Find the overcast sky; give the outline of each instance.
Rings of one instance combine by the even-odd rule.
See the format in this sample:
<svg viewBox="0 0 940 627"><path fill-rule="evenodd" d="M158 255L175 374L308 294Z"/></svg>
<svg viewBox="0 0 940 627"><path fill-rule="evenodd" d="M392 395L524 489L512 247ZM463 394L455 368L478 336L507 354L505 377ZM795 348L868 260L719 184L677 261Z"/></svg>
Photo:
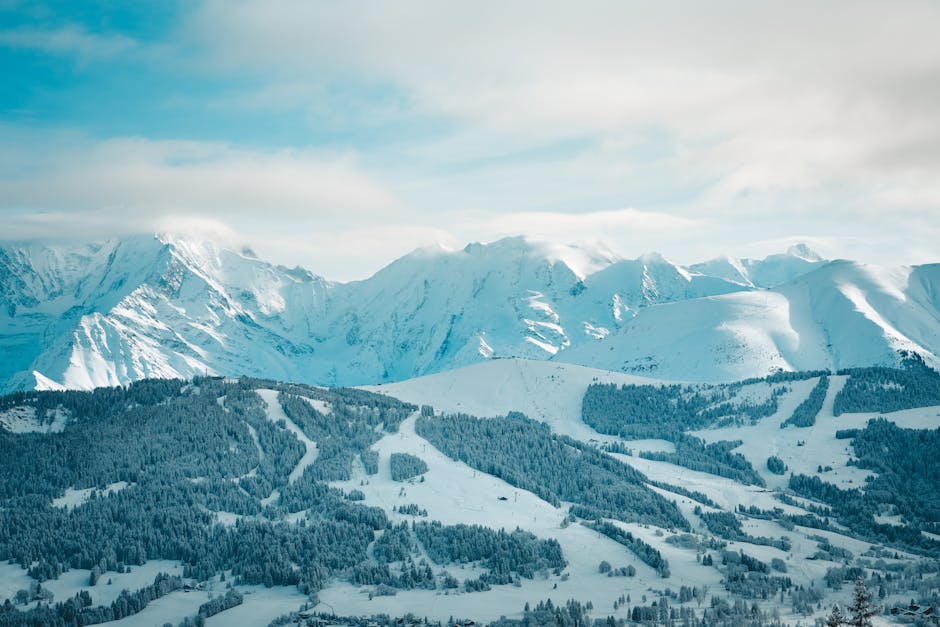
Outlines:
<svg viewBox="0 0 940 627"><path fill-rule="evenodd" d="M0 0L0 238L95 237L159 230L208 235L251 244L260 256L338 279L360 278L414 247L436 242L453 247L519 233L568 242L600 240L627 257L654 249L683 264L723 253L758 257L804 240L825 254L894 265L940 259L940 3L899 1L755 2L495 2L236 1L121 3L99 1L40 3Z"/></svg>

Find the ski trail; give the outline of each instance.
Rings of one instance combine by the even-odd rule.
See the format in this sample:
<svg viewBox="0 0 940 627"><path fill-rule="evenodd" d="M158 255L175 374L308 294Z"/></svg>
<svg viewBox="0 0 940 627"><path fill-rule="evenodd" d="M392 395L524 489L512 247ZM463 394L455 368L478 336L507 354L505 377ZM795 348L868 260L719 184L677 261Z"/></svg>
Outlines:
<svg viewBox="0 0 940 627"><path fill-rule="evenodd" d="M301 477L305 469L315 461L318 455L318 450L316 445L284 412L277 398L278 391L269 389L260 389L255 391L266 404L266 414L268 419L275 423L284 422L288 431L294 434L307 450L288 477L288 484L292 484Z"/></svg>

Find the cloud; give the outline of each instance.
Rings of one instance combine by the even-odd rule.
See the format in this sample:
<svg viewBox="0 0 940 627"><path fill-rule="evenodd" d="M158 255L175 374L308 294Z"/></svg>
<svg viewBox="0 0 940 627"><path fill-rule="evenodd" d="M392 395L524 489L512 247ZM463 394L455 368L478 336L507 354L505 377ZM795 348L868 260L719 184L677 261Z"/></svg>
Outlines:
<svg viewBox="0 0 940 627"><path fill-rule="evenodd" d="M131 38L118 34L99 34L91 33L77 25L67 25L57 28L45 28L23 27L12 29L0 30L0 46L18 49L30 50L55 55L73 56L83 63L114 57L135 48L138 44Z"/></svg>
<svg viewBox="0 0 940 627"><path fill-rule="evenodd" d="M693 228L700 225L702 221L656 212L648 212L630 208L616 210L575 213L547 212L524 212L500 214L487 219L479 229L491 235L504 236L527 234L554 240L570 241L603 237L607 239L623 241L633 235L676 231Z"/></svg>
<svg viewBox="0 0 940 627"><path fill-rule="evenodd" d="M341 83L349 78L398 88L416 113L449 118L464 132L523 148L571 137L589 137L600 142L655 128L676 151L671 165L677 173L687 170L713 182L702 203L717 207L747 193L797 189L809 193L821 188L876 183L888 189L928 185L940 164L940 120L929 104L940 87L940 5L929 1L812 3L803 1L756 4L742 1L657 3L597 1L574 5L550 2L480 2L458 7L428 1L344 4L288 0L225 2L209 0L188 21L182 36L199 45L215 68L276 76L275 81ZM940 195L931 193L928 203L939 204Z"/></svg>
<svg viewBox="0 0 940 627"><path fill-rule="evenodd" d="M345 280L364 278L391 261L417 248L435 244L451 250L461 248L469 242L491 242L503 237L525 235L535 240L568 244L579 241L589 241L604 248L624 250L643 250L650 237L676 235L700 223L664 214L627 209L609 211L589 212L576 215L548 212L526 212L506 213L473 211L452 213L436 221L428 217L421 223L406 223L392 219L371 224L349 225L323 224L321 228L312 227L302 232L291 232L286 229L274 236L268 228L251 236L226 234L226 242L251 241L252 248L262 257L289 265L302 260L303 265L332 279Z"/></svg>
<svg viewBox="0 0 940 627"><path fill-rule="evenodd" d="M722 253L765 254L768 233L782 240L817 238L838 255L894 263L929 260L940 237L940 120L933 106L940 94L940 5L930 1L743 2L593 0L585 3L481 1L466 5L419 0L396 3L287 0L209 0L182 10L179 23L167 33L101 35L80 27L0 30L0 45L76 57L106 77L111 59L155 85L176 86L113 125L95 121L96 104L80 89L76 101L58 100L57 84L37 87L36 112L76 107L74 120L31 119L31 127L0 127L0 209L6 238L68 233L98 235L156 229L214 233L227 227L226 238L251 241L261 255L337 278L358 278L414 247L438 241L453 246L522 233L556 241L605 239L627 257L653 249L686 263ZM100 92L102 117L123 109L129 84L122 77L113 93ZM59 122L82 124L85 132L36 129ZM173 138L172 132L201 134L219 141Z"/></svg>
<svg viewBox="0 0 940 627"><path fill-rule="evenodd" d="M10 133L0 152L0 195L4 208L32 212L50 212L54 215L83 211L123 216L123 220L147 220L151 216L187 213L231 218L246 217L274 220L327 218L333 216L386 210L397 206L394 196L384 185L358 168L355 155L289 149L255 150L214 142L148 140L141 138L115 138L101 141L54 133Z"/></svg>

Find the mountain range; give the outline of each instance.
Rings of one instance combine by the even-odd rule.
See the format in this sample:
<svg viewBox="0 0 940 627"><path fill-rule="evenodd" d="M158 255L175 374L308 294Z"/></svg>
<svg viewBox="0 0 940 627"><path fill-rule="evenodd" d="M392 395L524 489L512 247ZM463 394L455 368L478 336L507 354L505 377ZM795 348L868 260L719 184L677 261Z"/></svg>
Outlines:
<svg viewBox="0 0 940 627"><path fill-rule="evenodd" d="M549 244L516 237L453 251L437 247L417 249L362 281L335 283L301 268L288 268L261 261L249 250L237 250L211 241L163 235L141 235L90 243L7 243L0 248L0 390L89 388L155 377L190 377L197 374L246 375L324 385L360 385L402 380L497 358L512 357L563 362L672 380L711 381L739 379L782 370L809 370L897 364L900 351L914 351L935 367L940 363L940 264L888 268L843 260L825 261L803 244L760 260L724 257L688 266L677 265L655 253L628 260L600 247Z"/></svg>

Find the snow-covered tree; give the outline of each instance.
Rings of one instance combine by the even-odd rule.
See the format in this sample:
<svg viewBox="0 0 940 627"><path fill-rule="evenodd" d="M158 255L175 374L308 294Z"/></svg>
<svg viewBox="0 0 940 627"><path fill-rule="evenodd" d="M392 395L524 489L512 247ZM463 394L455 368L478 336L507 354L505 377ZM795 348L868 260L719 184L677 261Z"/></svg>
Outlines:
<svg viewBox="0 0 940 627"><path fill-rule="evenodd" d="M879 608L872 605L872 595L867 589L860 576L856 580L853 602L849 609L850 615L846 621L846 624L856 627L872 627L872 623L871 618L879 613Z"/></svg>
<svg viewBox="0 0 940 627"><path fill-rule="evenodd" d="M827 627L841 627L847 623L846 618L843 614L839 605L835 605L826 620L825 623Z"/></svg>

